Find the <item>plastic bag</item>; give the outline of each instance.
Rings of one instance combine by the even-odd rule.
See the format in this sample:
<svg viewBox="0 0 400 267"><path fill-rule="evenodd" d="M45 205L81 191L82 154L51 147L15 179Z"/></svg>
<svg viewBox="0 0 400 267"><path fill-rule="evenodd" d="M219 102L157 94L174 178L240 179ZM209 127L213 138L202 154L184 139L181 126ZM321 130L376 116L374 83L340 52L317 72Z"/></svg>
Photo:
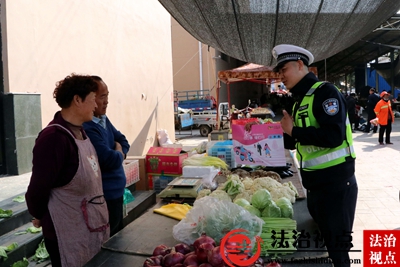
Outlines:
<svg viewBox="0 0 400 267"><path fill-rule="evenodd" d="M262 231L263 219L253 215L242 207L228 201L224 201L208 196L195 201L192 209L186 214L186 218L173 227L173 237L177 240L189 244L193 244L194 241L204 233L213 238L218 245L221 239L232 230L237 229L241 229L249 231L245 234L249 237L253 244L256 236L260 236Z"/></svg>
<svg viewBox="0 0 400 267"><path fill-rule="evenodd" d="M135 199L132 194L130 190L127 188L124 189L123 202L125 204L127 204L135 200Z"/></svg>
<svg viewBox="0 0 400 267"><path fill-rule="evenodd" d="M170 139L166 130L162 129L158 130L157 131L157 135L160 146L168 145L169 144L173 144L173 143Z"/></svg>
<svg viewBox="0 0 400 267"><path fill-rule="evenodd" d="M370 119L370 123L375 126L378 126L378 118L375 118L371 120Z"/></svg>
<svg viewBox="0 0 400 267"><path fill-rule="evenodd" d="M153 212L170 217L177 220L181 220L184 219L189 210L192 208L189 204L181 204L172 203L164 205L161 207L153 210Z"/></svg>

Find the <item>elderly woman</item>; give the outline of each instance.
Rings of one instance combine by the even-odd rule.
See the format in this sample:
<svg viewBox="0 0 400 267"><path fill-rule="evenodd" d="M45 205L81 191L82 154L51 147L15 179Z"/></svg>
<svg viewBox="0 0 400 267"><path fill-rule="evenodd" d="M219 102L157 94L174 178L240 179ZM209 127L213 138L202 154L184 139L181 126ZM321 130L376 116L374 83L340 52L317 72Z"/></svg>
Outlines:
<svg viewBox="0 0 400 267"><path fill-rule="evenodd" d="M109 237L108 211L103 195L101 174L95 149L82 128L83 123L91 120L96 107L95 94L98 85L91 76L73 74L58 82L53 94L56 101L62 109L54 114L54 118L39 134L33 149L33 165L31 178L26 195L26 200L29 212L34 217L33 222L34 226L38 227L42 226L46 248L50 255L52 266L82 266L100 251L102 245Z"/></svg>

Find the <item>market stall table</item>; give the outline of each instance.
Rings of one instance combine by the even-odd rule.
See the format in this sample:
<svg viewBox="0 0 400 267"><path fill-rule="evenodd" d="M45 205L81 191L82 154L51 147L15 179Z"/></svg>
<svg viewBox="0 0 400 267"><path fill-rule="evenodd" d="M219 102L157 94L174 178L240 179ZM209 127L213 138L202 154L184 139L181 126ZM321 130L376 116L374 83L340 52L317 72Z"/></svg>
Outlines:
<svg viewBox="0 0 400 267"><path fill-rule="evenodd" d="M85 266L89 267L108 266L128 267L135 266L142 266L146 257L151 255L154 249L157 245L164 244L168 246L172 246L178 243L172 236L172 227L178 223L177 220L161 215L154 213L152 209L160 207L166 203L159 201L156 205L115 235L104 244L102 250ZM307 232L313 235L317 229L317 226L312 219L307 209L306 200L299 200L293 205L294 211L294 218L297 222L297 230ZM288 263L285 262L283 266L296 266L300 267L309 266L316 266L315 264L309 264L302 262L290 262L292 258L297 260L304 259L319 259L327 257L327 253L324 248L317 249L313 247L306 247L292 254L281 257L288 260ZM318 263L317 266L328 267L333 266L328 263Z"/></svg>

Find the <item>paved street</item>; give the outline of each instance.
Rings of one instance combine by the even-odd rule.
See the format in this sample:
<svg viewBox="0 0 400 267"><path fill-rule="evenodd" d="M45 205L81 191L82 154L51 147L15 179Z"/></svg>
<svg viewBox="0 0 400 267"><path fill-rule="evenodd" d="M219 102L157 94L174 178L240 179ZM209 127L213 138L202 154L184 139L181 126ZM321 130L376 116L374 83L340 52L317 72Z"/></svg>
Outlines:
<svg viewBox="0 0 400 267"><path fill-rule="evenodd" d="M394 229L400 227L400 205L399 200L400 178L399 170L400 132L400 120L398 117L393 126L392 136L391 141L395 144L382 146L378 144L378 134L358 132L353 134L355 148L357 153L356 166L356 175L358 182L359 192L353 238L353 250L362 250L362 234L364 229ZM0 178L0 201L15 195L25 192L29 180L30 174L23 174L25 175L4 177ZM182 144L187 151L208 139L200 136L197 129L193 131L191 136L189 131L182 131L180 136L176 134L177 142ZM351 259L362 259L362 253L351 253Z"/></svg>

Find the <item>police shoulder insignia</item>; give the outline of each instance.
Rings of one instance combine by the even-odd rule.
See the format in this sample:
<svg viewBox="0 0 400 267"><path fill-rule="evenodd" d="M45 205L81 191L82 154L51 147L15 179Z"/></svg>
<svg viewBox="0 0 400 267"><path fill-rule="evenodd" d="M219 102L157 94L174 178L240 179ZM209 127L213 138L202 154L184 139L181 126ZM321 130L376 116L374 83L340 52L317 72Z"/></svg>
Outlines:
<svg viewBox="0 0 400 267"><path fill-rule="evenodd" d="M330 99L325 100L322 105L323 105L323 108L326 114L331 115L336 115L339 111L339 107L338 100L334 98L330 98Z"/></svg>

